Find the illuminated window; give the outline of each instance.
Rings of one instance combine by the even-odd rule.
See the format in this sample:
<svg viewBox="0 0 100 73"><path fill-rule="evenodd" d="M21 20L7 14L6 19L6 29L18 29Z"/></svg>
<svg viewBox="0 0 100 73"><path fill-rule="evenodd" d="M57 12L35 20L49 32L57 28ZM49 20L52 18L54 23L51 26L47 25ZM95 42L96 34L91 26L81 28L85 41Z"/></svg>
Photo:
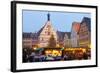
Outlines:
<svg viewBox="0 0 100 73"><path fill-rule="evenodd" d="M45 39L41 38L41 42L42 41Z"/></svg>

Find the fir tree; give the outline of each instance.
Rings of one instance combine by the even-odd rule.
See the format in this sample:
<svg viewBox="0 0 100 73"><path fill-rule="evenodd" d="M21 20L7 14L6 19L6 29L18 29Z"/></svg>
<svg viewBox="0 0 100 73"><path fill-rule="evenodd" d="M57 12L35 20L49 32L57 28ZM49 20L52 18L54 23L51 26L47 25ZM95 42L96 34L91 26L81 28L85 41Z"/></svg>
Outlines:
<svg viewBox="0 0 100 73"><path fill-rule="evenodd" d="M51 35L49 42L48 47L52 47L52 48L56 47L56 41L54 37L54 35Z"/></svg>

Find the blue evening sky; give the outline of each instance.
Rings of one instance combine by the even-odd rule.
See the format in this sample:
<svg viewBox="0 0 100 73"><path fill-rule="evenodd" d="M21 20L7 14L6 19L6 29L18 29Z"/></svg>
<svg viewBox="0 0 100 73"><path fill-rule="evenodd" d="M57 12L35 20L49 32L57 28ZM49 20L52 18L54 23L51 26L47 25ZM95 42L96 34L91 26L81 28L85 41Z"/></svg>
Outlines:
<svg viewBox="0 0 100 73"><path fill-rule="evenodd" d="M91 14L87 13L82 13L68 12L61 12L47 11L37 11L27 10L23 10L23 32L36 32L40 30L45 24L47 21L47 15L49 12L50 16L50 20L54 29L60 31L66 32L70 32L71 31L71 27L73 22L81 22L83 18L83 17L87 17L91 18Z"/></svg>

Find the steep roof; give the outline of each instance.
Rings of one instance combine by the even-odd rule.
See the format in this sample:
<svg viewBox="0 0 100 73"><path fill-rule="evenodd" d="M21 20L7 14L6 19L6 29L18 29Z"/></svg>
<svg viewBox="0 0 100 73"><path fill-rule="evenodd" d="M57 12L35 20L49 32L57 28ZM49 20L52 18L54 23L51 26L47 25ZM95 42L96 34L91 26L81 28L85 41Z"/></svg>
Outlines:
<svg viewBox="0 0 100 73"><path fill-rule="evenodd" d="M43 27L37 32L37 35L38 37L44 28L48 23L49 21L50 23L50 14L48 12L47 17L47 21Z"/></svg>
<svg viewBox="0 0 100 73"><path fill-rule="evenodd" d="M35 35L39 36L43 29L44 29L45 25L37 32L37 34Z"/></svg>
<svg viewBox="0 0 100 73"><path fill-rule="evenodd" d="M71 34L70 32L65 32L57 31L58 40L63 40L66 33L68 36L69 39Z"/></svg>
<svg viewBox="0 0 100 73"><path fill-rule="evenodd" d="M31 33L25 32L23 34L23 38L32 38L33 34L34 33L29 32Z"/></svg>
<svg viewBox="0 0 100 73"><path fill-rule="evenodd" d="M87 17L84 17L81 23L82 26L82 23L86 23L86 27L87 26L89 31L91 31L91 19Z"/></svg>
<svg viewBox="0 0 100 73"><path fill-rule="evenodd" d="M37 32L37 35L38 37L46 25L49 25L47 24L51 22L49 21L47 21L43 27Z"/></svg>
<svg viewBox="0 0 100 73"><path fill-rule="evenodd" d="M32 37L32 39L36 39L34 40L38 39L37 34L38 33L34 33Z"/></svg>
<svg viewBox="0 0 100 73"><path fill-rule="evenodd" d="M43 27L36 33L28 33L24 32L23 34L23 38L31 38L35 40L38 40L38 38L40 34L44 27ZM60 40L64 40L64 37L66 33L69 39L71 34L72 33L68 32L57 31L56 34L57 32L58 40L62 41Z"/></svg>
<svg viewBox="0 0 100 73"><path fill-rule="evenodd" d="M71 32L66 32L68 36L69 39L71 36Z"/></svg>
<svg viewBox="0 0 100 73"><path fill-rule="evenodd" d="M80 28L80 22L73 22L72 25L72 29L74 29L74 31L78 33Z"/></svg>

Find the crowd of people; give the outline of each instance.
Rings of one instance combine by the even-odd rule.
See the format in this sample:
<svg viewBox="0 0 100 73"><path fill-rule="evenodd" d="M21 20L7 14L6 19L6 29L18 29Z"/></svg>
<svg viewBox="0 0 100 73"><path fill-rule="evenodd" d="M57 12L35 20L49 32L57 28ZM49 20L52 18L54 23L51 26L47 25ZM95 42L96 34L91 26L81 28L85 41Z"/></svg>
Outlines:
<svg viewBox="0 0 100 73"><path fill-rule="evenodd" d="M63 54L60 56L52 56L51 54L45 55L47 54L43 53L43 49L41 52L41 50L37 50L33 51L33 50L28 48L24 48L23 51L23 58L22 56L23 60L23 63L32 62L39 62L52 61L61 61L74 60L86 60L91 58L90 50L88 53L88 51L86 52L74 52L74 53L70 51L66 51L65 53L65 51L61 53Z"/></svg>

